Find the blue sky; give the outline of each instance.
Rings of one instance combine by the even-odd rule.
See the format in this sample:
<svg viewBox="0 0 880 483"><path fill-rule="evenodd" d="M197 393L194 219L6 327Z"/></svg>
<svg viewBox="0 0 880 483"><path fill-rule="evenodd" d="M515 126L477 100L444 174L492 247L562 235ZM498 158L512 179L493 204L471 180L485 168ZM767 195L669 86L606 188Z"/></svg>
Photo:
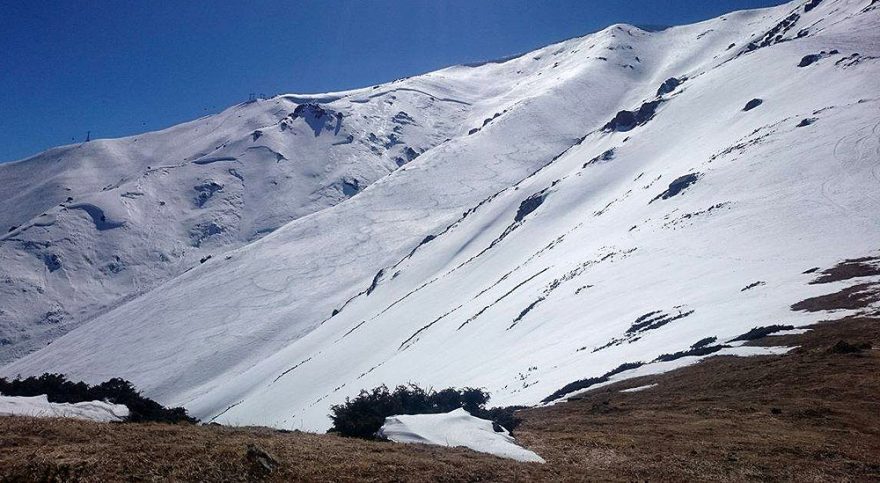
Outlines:
<svg viewBox="0 0 880 483"><path fill-rule="evenodd" d="M93 138L117 137L162 128L217 111L248 98L248 93L320 92L367 86L460 63L491 59L527 51L553 42L595 31L618 21L640 25L664 25L688 23L716 16L729 11L780 4L780 0L616 0L496 1L456 0L447 2L414 0L350 1L163 1L30 1L0 0L0 162L19 159L50 147L82 140L90 130Z"/></svg>

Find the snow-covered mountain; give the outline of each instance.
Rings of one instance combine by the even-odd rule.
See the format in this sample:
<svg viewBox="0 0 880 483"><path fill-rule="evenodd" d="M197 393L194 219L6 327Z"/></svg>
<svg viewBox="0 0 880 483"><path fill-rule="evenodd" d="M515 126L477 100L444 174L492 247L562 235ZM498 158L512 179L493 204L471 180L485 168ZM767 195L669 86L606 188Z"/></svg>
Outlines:
<svg viewBox="0 0 880 483"><path fill-rule="evenodd" d="M0 299L0 363L41 347L52 339L216 255L258 239L290 221L334 205L357 194L373 182L464 130L462 123L476 108L473 102L453 100L449 96L472 100L459 92L469 86L453 82L439 84L430 78L417 78L350 92L312 96L284 96L239 104L220 113L162 131L115 140L102 140L57 148L19 162L0 165L0 264L3 268Z"/></svg>
<svg viewBox="0 0 880 483"><path fill-rule="evenodd" d="M827 291L803 271L880 249L880 6L876 0L808 0L651 33L625 24L506 60L451 68L377 87L323 96L286 96L234 107L223 113L154 134L62 148L1 168L3 224L17 226L0 243L4 282L0 296L8 357L78 326L46 347L4 366L2 375L60 372L92 382L123 376L163 403L186 406L195 416L220 422L322 430L329 427L328 408L365 388L416 381L424 385L485 387L495 405L536 404L572 381L601 376L627 363L632 375L680 364L659 356L720 344L756 326L810 324L821 316L789 310L791 303ZM56 311L70 323L54 323Z"/></svg>

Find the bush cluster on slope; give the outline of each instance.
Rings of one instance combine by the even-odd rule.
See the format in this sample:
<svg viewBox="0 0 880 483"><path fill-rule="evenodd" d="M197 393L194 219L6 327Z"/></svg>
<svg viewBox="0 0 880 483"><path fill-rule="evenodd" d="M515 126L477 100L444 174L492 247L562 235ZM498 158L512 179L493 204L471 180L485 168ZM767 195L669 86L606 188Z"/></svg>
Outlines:
<svg viewBox="0 0 880 483"><path fill-rule="evenodd" d="M346 398L346 402L331 407L333 425L329 432L334 432L344 436L372 439L384 423L385 419L390 416L406 414L422 414L443 413L462 408L477 417L490 420L510 431L521 422L513 414L518 407L510 407L485 409L489 394L481 389L469 388L458 389L448 388L438 391L423 389L414 384L397 386L393 391L383 385L371 390L362 390L358 396L353 399Z"/></svg>
<svg viewBox="0 0 880 483"><path fill-rule="evenodd" d="M38 377L18 378L11 380L0 378L0 394L7 396L35 396L45 394L50 402L61 403L75 403L89 401L102 400L117 404L125 404L131 412L127 420L131 422L142 422L151 421L155 422L176 423L184 422L195 423L196 419L188 416L184 407L166 408L158 403L141 395L129 381L119 378L114 378L94 386L81 382L68 381L64 375L47 373Z"/></svg>

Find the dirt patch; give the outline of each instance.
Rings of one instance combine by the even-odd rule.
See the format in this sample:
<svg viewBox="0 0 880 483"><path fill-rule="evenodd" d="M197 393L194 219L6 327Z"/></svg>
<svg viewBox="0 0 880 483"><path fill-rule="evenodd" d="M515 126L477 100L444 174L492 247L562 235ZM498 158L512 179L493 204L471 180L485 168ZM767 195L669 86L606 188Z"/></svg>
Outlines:
<svg viewBox="0 0 880 483"><path fill-rule="evenodd" d="M797 311L818 312L816 311L845 309L852 310L866 308L873 303L880 301L880 284L863 283L851 286L834 293L810 298L801 301L792 305L791 309Z"/></svg>
<svg viewBox="0 0 880 483"><path fill-rule="evenodd" d="M809 284L820 284L852 279L853 278L872 276L880 275L880 257L864 257L856 259L849 259L839 263L833 267L820 272L820 276L814 280Z"/></svg>

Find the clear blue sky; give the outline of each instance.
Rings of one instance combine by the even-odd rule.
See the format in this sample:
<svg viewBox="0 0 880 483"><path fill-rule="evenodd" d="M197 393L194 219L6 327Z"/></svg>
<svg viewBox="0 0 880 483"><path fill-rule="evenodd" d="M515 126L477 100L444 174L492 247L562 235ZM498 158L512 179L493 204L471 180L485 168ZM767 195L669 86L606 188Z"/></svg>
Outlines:
<svg viewBox="0 0 880 483"><path fill-rule="evenodd" d="M595 31L618 21L640 25L664 25L688 23L716 16L729 11L784 3L779 0L565 0L549 1L513 0L496 1L458 0L445 2L416 0L348 1L199 1L185 0L99 1L0 0L0 162L19 159L56 145L82 140L89 129L93 138L117 137L162 128L217 111L248 98L249 93L319 92L367 86L460 63L491 59L527 51L553 42Z"/></svg>

